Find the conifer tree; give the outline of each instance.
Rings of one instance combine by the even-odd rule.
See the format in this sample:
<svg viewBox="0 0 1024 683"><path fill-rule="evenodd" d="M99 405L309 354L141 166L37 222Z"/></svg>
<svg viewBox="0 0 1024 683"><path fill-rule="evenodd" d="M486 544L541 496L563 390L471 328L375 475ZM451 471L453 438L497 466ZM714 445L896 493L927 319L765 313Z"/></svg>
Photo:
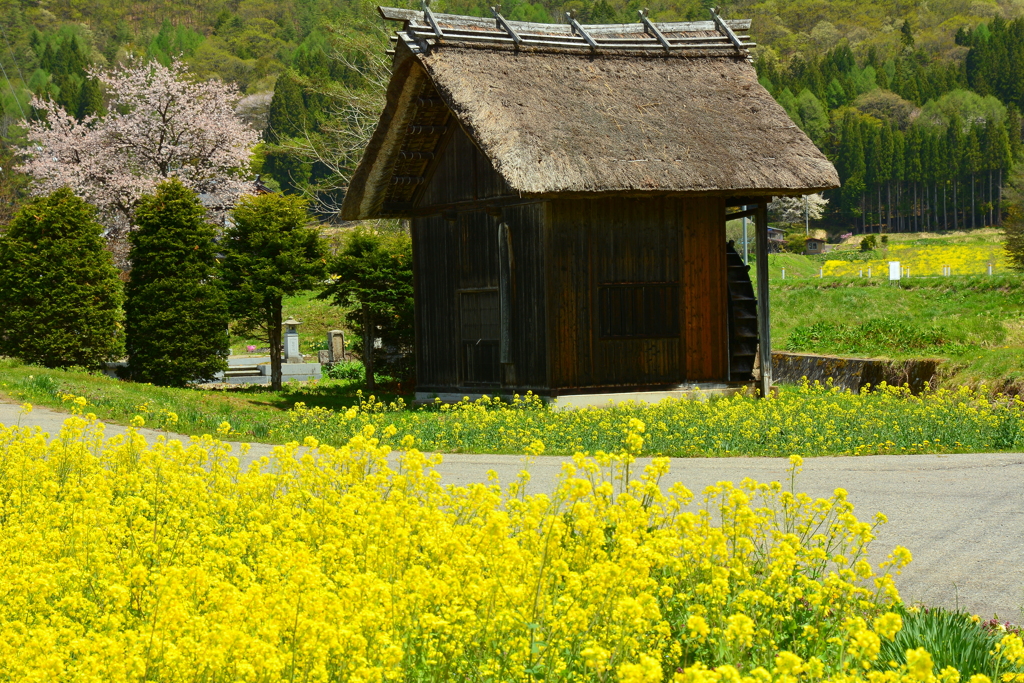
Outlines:
<svg viewBox="0 0 1024 683"><path fill-rule="evenodd" d="M316 229L309 226L305 203L300 197L272 194L243 197L232 213L234 222L225 234L223 273L228 294L229 308L240 331L264 333L271 350L271 387L277 390L281 389L282 317L283 298L317 287L326 275L326 254Z"/></svg>
<svg viewBox="0 0 1024 683"><path fill-rule="evenodd" d="M302 134L305 128L306 110L301 87L295 76L291 72L287 72L278 77L269 111L268 126L265 133L266 140L275 144L283 138L294 137Z"/></svg>
<svg viewBox="0 0 1024 683"><path fill-rule="evenodd" d="M206 221L206 211L196 194L175 178L157 186L155 193L140 198L135 215L136 230L130 234L132 272L126 290L126 343L132 380L166 386L184 386L192 382L212 379L216 373L225 369L229 342L227 334L228 319L226 298L216 278L215 227Z"/></svg>
<svg viewBox="0 0 1024 683"><path fill-rule="evenodd" d="M0 237L0 337L0 354L49 367L84 367L98 370L105 362L118 358L123 348L121 323L122 285L101 235L103 228L96 220L94 208L65 188L29 202L20 209Z"/></svg>

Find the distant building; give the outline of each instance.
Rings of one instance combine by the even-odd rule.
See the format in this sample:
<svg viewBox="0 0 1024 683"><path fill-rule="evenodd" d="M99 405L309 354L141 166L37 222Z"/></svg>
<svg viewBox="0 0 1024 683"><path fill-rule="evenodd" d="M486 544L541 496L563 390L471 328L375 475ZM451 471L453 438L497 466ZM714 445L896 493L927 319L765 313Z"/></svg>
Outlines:
<svg viewBox="0 0 1024 683"><path fill-rule="evenodd" d="M832 248L833 245L830 245L823 239L811 237L806 240L804 255L812 255L828 253Z"/></svg>
<svg viewBox="0 0 1024 683"><path fill-rule="evenodd" d="M768 249L769 253L779 253L784 251L785 237L785 232L781 229L770 227L767 228L768 236Z"/></svg>

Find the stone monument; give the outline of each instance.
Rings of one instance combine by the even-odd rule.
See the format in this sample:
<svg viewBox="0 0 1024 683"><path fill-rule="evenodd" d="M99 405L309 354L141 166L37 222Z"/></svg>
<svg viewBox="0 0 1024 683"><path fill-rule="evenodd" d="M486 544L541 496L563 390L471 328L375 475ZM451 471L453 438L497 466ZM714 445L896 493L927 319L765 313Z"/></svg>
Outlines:
<svg viewBox="0 0 1024 683"><path fill-rule="evenodd" d="M339 330L330 330L327 335L327 346L329 362L334 363L345 361L345 340L343 331Z"/></svg>
<svg viewBox="0 0 1024 683"><path fill-rule="evenodd" d="M283 324L285 328L284 342L285 357L284 362L289 364L294 363L303 363L304 360L299 350L299 337L297 327L301 323L290 316Z"/></svg>

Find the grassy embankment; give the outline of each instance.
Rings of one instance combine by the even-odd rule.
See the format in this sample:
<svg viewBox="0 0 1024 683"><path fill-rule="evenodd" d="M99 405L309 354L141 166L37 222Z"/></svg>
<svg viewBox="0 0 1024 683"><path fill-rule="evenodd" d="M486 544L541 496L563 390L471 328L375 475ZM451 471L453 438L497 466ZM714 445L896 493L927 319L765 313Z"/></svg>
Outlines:
<svg viewBox="0 0 1024 683"><path fill-rule="evenodd" d="M773 345L778 349L840 355L901 359L944 358L943 381L947 386L963 384L1005 391L1024 391L1024 276L1008 270L998 230L985 230L972 233L889 235L889 248L862 253L857 246L860 236L851 239L838 251L822 256L774 254L769 257L772 297ZM897 260L910 268L911 276L893 284L887 280L887 260ZM951 277L941 276L943 265L954 269ZM987 263L994 263L993 276L987 275ZM781 279L781 268L786 268L786 280ZM872 278L866 277L870 265Z"/></svg>

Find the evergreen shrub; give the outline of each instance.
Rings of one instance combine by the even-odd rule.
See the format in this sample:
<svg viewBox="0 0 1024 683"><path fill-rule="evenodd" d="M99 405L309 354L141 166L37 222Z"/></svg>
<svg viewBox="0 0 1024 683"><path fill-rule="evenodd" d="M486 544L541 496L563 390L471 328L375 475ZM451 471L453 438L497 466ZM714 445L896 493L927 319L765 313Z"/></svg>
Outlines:
<svg viewBox="0 0 1024 683"><path fill-rule="evenodd" d="M133 380L165 386L184 386L192 382L212 379L216 373L225 369L229 346L227 302L217 277L215 227L206 221L206 211L195 193L175 178L158 186L155 193L141 197L135 213L136 230L130 234L132 273L126 288L126 327L130 374Z"/></svg>
<svg viewBox="0 0 1024 683"><path fill-rule="evenodd" d="M106 361L118 359L123 350L123 334L121 329L123 292L118 273L104 244L101 225L95 221L95 208L65 188L29 202L18 211L0 238L0 342L0 354L48 367L82 367L99 370Z"/></svg>

